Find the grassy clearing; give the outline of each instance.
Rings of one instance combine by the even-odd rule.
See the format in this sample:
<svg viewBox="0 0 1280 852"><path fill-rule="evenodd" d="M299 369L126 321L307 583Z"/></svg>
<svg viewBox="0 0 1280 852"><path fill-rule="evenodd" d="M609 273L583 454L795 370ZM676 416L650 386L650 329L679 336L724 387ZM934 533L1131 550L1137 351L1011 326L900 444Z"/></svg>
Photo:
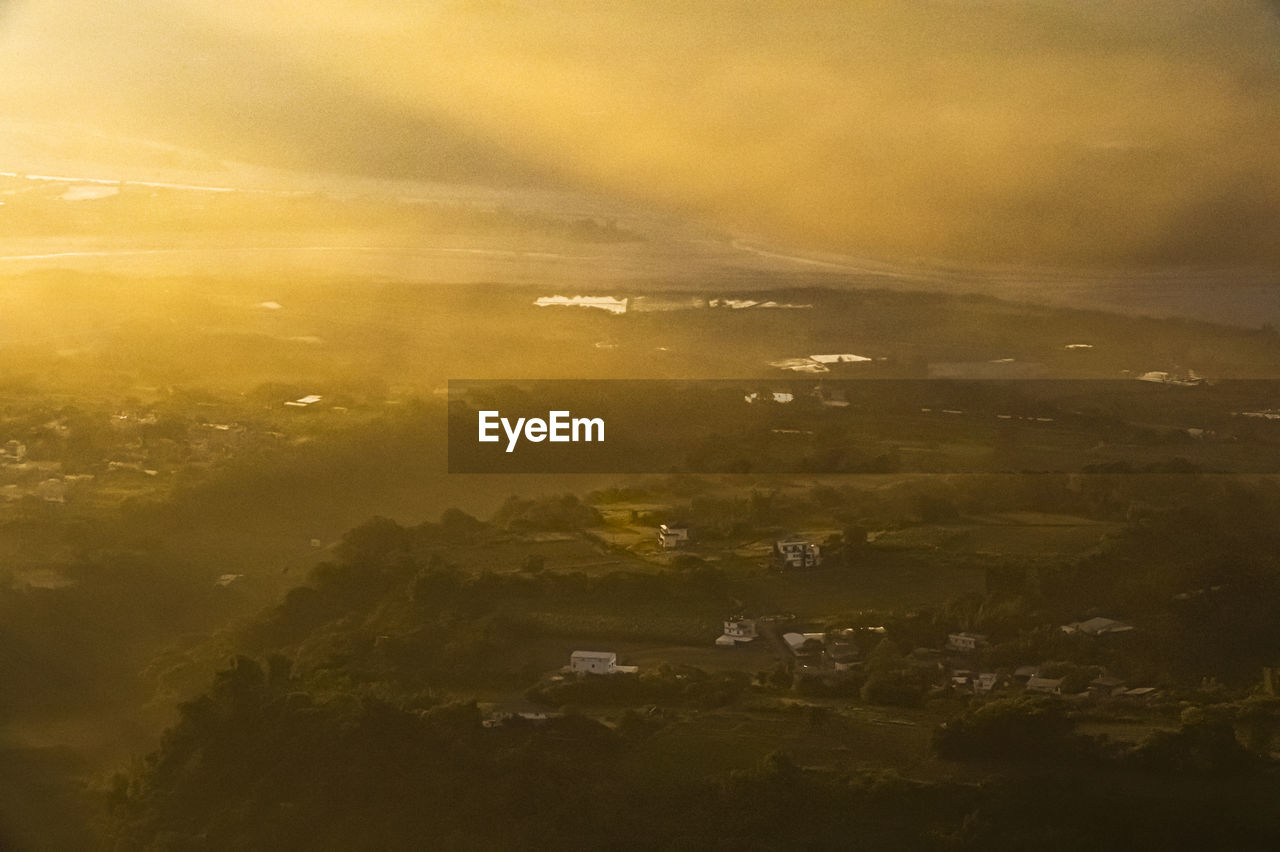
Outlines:
<svg viewBox="0 0 1280 852"><path fill-rule="evenodd" d="M442 555L449 561L470 572L478 573L487 571L503 573L519 570L525 559L531 556L543 557L545 570L564 572L581 572L593 575L622 571L653 571L654 565L622 551L608 548L580 537L567 535L549 540L521 539L474 546L451 546Z"/></svg>
<svg viewBox="0 0 1280 852"><path fill-rule="evenodd" d="M909 550L943 550L959 553L976 553L1004 556L1030 556L1077 555L1096 547L1103 536L1118 529L1121 525L1059 515L1040 515L1036 513L1009 513L1018 517L991 515L951 524L909 527L884 533L876 539L875 547Z"/></svg>
<svg viewBox="0 0 1280 852"><path fill-rule="evenodd" d="M675 775L712 776L729 770L755 767L769 752L786 751L800 765L846 771L881 770L891 768L905 776L927 781L961 776L970 770L935 759L929 745L933 727L947 717L937 710L893 711L861 707L834 711L813 722L807 704L795 701L779 712L728 710L685 718L660 730L628 759L627 771L634 771L658 784Z"/></svg>
<svg viewBox="0 0 1280 852"><path fill-rule="evenodd" d="M982 592L985 588L985 571L981 568L956 566L903 558L881 559L872 556L866 563L853 568L829 568L784 574L769 573L744 580L741 585L745 593L763 609L800 613L809 618L820 618L859 609L910 610L924 605L945 603L948 599L970 592Z"/></svg>

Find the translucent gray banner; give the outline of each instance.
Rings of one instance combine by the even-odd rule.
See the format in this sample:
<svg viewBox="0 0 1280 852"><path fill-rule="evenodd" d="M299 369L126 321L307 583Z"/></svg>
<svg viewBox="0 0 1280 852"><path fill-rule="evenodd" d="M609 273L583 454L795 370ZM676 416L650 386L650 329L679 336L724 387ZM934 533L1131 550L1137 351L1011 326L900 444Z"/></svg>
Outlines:
<svg viewBox="0 0 1280 852"><path fill-rule="evenodd" d="M895 473L1280 474L1280 380L1204 380L1158 374L1138 380L990 380L934 379L836 380L806 378L775 380L649 380L535 381L453 380L449 386L449 469L457 473L744 473L891 474Z"/></svg>

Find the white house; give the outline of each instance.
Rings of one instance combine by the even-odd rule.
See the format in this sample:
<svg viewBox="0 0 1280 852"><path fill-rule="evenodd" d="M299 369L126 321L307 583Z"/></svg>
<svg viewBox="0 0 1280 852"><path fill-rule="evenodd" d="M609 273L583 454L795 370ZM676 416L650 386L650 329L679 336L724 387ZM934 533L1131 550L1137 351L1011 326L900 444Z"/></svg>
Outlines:
<svg viewBox="0 0 1280 852"><path fill-rule="evenodd" d="M849 353L837 353L835 354L816 354L808 356L811 361L825 365L836 363L854 363L871 361L872 359L868 357Z"/></svg>
<svg viewBox="0 0 1280 852"><path fill-rule="evenodd" d="M964 653L972 652L986 643L986 635L964 632L948 634L946 650Z"/></svg>
<svg viewBox="0 0 1280 852"><path fill-rule="evenodd" d="M1188 369L1184 374L1177 374L1166 371L1152 371L1144 373L1135 378L1140 381L1181 386L1194 386L1204 384L1205 378Z"/></svg>
<svg viewBox="0 0 1280 852"><path fill-rule="evenodd" d="M550 297L540 297L533 302L538 307L551 306L574 306L599 309L615 314L621 314L626 313L628 306L628 298L619 299L611 296L581 296L567 297L558 295Z"/></svg>
<svg viewBox="0 0 1280 852"><path fill-rule="evenodd" d="M794 393L787 391L773 391L769 392L752 392L744 396L744 401L750 404L767 402L771 401L778 404L785 404L794 401Z"/></svg>
<svg viewBox="0 0 1280 852"><path fill-rule="evenodd" d="M773 549L773 562L780 567L795 568L807 568L821 566L821 554L819 545L805 540L793 537L775 542Z"/></svg>
<svg viewBox="0 0 1280 852"><path fill-rule="evenodd" d="M756 623L753 619L739 618L723 621L723 634L716 639L716 645L724 647L728 647L753 641L758 636Z"/></svg>
<svg viewBox="0 0 1280 852"><path fill-rule="evenodd" d="M658 541L663 550L677 549L689 543L689 530L685 527L677 527L661 524L658 529Z"/></svg>
<svg viewBox="0 0 1280 852"><path fill-rule="evenodd" d="M826 634L814 632L804 633L789 632L784 634L782 638L792 652L798 656L804 656L813 653L821 654L825 649ZM811 641L816 642L818 645L807 645Z"/></svg>
<svg viewBox="0 0 1280 852"><path fill-rule="evenodd" d="M616 667L616 653L612 652L586 651L575 651L571 653L570 670L575 673L604 674L612 673Z"/></svg>
<svg viewBox="0 0 1280 852"><path fill-rule="evenodd" d="M791 358L770 362L770 366L780 369L801 373L814 374L826 373L830 372L829 368L825 365L807 358Z"/></svg>
<svg viewBox="0 0 1280 852"><path fill-rule="evenodd" d="M635 673L639 670L637 666L619 666L616 662L616 653L612 652L592 651L574 651L571 655L569 670L573 673L598 674L603 675L614 674Z"/></svg>

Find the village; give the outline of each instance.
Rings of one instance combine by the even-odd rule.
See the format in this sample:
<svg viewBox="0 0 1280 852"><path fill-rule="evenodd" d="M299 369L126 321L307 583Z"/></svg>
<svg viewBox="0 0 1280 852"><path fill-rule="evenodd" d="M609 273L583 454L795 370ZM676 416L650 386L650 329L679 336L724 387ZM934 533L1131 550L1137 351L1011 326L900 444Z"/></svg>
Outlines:
<svg viewBox="0 0 1280 852"><path fill-rule="evenodd" d="M928 629L920 630L921 600L907 610L884 608L885 598L875 591L878 560L903 577L901 531L875 531L850 545L853 528L786 533L752 541L700 540L697 525L674 520L646 528L642 521L665 514L659 504L598 505L597 523L577 531L528 531L487 544L472 544L453 552L475 568L500 571L505 560L511 580L538 583L564 573L602 584L621 574L664 572L716 572L727 577L740 608L711 622L707 606L674 608L653 618L651 627L628 626L611 640L608 623L635 623L606 611L570 618L525 612L529 636L545 634L536 624L558 625L552 635L531 641L539 659L552 664L523 695L492 696L483 701L486 727L540 723L562 716L566 702L607 722L621 703L657 707L677 694L713 682L735 694L759 693L798 706L819 706L838 712L877 705L938 719L971 701L1041 696L1060 700L1088 718L1129 721L1134 737L1154 727L1173 726L1188 694L1186 685L1142 670L1143 628L1114 617L1083 612L1078 620L1028 628L1041 639L1028 646L1023 632L1003 629L998 639L967 628L963 618L947 623L947 607L936 608ZM1069 518L1024 518L1058 525L1048 530L1060 536ZM1110 527L1082 524L1086 534L1101 535ZM936 545L918 552L921 558L936 558ZM1044 647L1057 648L1058 657L1036 655ZM1113 735L1125 725L1099 721ZM964 569L952 569L949 586L964 575ZM927 597L940 602L947 592L938 588ZM660 612L646 606L634 612ZM742 605L749 595L756 607Z"/></svg>
<svg viewBox="0 0 1280 852"><path fill-rule="evenodd" d="M292 399L284 390L267 390L257 401L199 392L194 395L147 389L148 403L137 399L81 399L73 406L54 408L47 402L0 398L0 438L0 475L0 517L45 517L58 506L75 515L113 508L132 498L163 498L179 483L187 487L257 455L275 453L362 422L393 407L396 401L367 401L308 394Z"/></svg>
<svg viewBox="0 0 1280 852"><path fill-rule="evenodd" d="M1083 667L1064 662L1028 663L982 670L988 636L963 630L947 634L940 647L915 647L906 658L906 664L916 671L932 695L983 696L996 692L1062 696L1074 702L1117 702L1134 710L1161 697L1158 687L1131 684L1099 667ZM798 694L848 694L840 688L843 682L864 683L864 665L887 635L885 626L833 627L818 632L798 632L802 620L794 614L736 615L726 618L713 644L719 649L762 648L772 652L792 678L792 687ZM818 569L822 566L822 545L801 537L789 536L772 542L767 569L781 574ZM616 651L574 650L568 664L551 677L555 680L587 676L637 675L640 666L619 664ZM1135 626L1100 615L1057 628L1064 634L1098 642L1133 631ZM662 554L686 550L693 541L689 527L664 524L657 527L656 542Z"/></svg>

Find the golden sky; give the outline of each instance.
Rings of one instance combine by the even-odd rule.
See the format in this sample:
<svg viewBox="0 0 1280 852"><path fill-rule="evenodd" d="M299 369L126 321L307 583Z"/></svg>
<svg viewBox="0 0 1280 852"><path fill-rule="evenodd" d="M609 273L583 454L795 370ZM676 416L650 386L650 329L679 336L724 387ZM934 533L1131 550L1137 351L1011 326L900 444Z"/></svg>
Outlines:
<svg viewBox="0 0 1280 852"><path fill-rule="evenodd" d="M511 184L552 184L584 187L697 216L707 222L795 245L878 256L1084 265L1208 262L1275 265L1280 252L1280 21L1276 5L1252 0L867 0L863 2L769 2L765 0L480 0L476 2L200 0L17 0L0 16L0 110L9 117L72 120L128 136L155 138L212 154L303 169Z"/></svg>

